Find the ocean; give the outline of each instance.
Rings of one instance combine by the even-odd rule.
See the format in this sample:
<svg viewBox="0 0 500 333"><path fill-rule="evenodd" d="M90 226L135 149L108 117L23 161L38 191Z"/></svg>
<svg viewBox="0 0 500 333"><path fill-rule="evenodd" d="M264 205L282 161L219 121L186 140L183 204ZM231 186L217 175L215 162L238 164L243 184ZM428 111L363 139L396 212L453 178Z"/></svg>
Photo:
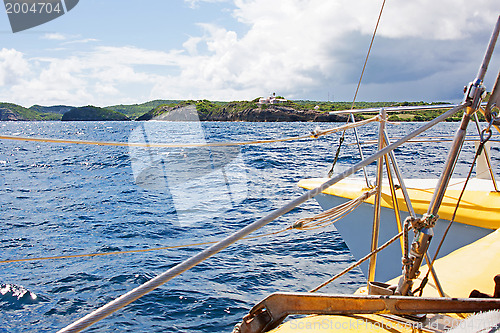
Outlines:
<svg viewBox="0 0 500 333"><path fill-rule="evenodd" d="M223 147L130 148L126 147L0 140L1 261L20 259L127 251L186 245L219 240L304 193L296 184L301 178L325 177L333 161L341 133L317 139ZM230 332L254 304L275 291L304 292L317 286L352 263L352 256L334 227L307 231L294 230L237 243L88 329L92 332ZM199 245L136 253L113 254L102 256L0 263L0 332L54 332L204 249L209 245ZM276 139L308 134L318 126L324 129L342 125L335 123L152 122L0 122L0 135L8 135L94 141L125 142L152 144L159 142L178 143L229 142ZM428 144L418 143L404 145L395 151L404 177L436 178L441 171L450 142ZM284 229L300 218L311 216L321 211L317 203L312 199L255 233L263 235ZM360 270L354 270L321 291L335 293L351 293L364 284L365 279ZM335 171L341 171L360 160L351 129L342 147ZM458 177L467 175L474 153L473 144L466 143L456 170ZM455 133L458 123L442 123L431 129L427 136L449 136ZM389 137L400 137L422 124L404 123L399 125L388 125ZM362 140L377 139L377 124L371 124L359 130ZM498 171L498 145L492 142L493 168ZM365 157L375 152L375 145L363 145ZM372 164L367 170L372 177L376 169ZM472 125L469 132L477 132Z"/></svg>

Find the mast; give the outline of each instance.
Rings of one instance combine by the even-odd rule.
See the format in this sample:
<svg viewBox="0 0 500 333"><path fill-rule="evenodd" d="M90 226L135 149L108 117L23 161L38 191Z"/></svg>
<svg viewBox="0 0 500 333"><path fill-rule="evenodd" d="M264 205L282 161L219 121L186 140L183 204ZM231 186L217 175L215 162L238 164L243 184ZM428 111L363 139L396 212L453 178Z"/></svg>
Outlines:
<svg viewBox="0 0 500 333"><path fill-rule="evenodd" d="M433 228L438 218L438 212L442 202L465 138L467 127L472 115L479 110L486 91L483 82L500 30L500 16L499 16L492 35L482 63L475 80L469 83L465 90L464 100L462 104L466 107L460 126L456 133L443 171L436 187L427 212L420 219L410 219L415 233L415 238L411 246L410 257L408 262L404 262L403 275L399 282L396 293L402 295L410 295L413 281L419 274L419 270L430 243L433 236Z"/></svg>

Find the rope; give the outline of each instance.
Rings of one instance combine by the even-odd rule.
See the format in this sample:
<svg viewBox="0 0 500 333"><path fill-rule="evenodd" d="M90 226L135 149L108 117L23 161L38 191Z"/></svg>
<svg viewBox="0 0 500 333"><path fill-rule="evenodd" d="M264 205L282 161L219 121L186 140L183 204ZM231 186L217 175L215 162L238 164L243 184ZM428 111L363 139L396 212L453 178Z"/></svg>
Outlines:
<svg viewBox="0 0 500 333"><path fill-rule="evenodd" d="M381 7L377 22L375 28L373 32L372 37L368 51L365 60L363 68L361 74L353 100L352 104L351 109L354 109L355 102L358 94L361 83L367 64L368 60L374 41L378 28L386 1L384 0Z"/></svg>
<svg viewBox="0 0 500 333"><path fill-rule="evenodd" d="M370 44L367 53L360 77L357 86L351 106L351 110L355 109L354 108L357 97L361 84L367 64L371 51L374 41L378 28L381 18L385 4L385 0L384 0L382 4L375 28L373 32ZM346 130L344 130L340 139L339 140L338 148L337 148L334 160L331 168L328 173L328 177L332 177L336 163L337 163L341 148L343 143L345 139ZM349 122L349 117L346 124L346 126Z"/></svg>
<svg viewBox="0 0 500 333"><path fill-rule="evenodd" d="M440 137L417 137L416 139L408 140L407 143L432 143L449 142L453 141L453 137L449 136L444 136ZM376 140L368 140L364 141L361 141L360 144L365 145L371 145L376 144L379 142ZM469 137L464 140L465 142L469 142L480 141L480 137L471 136L473 137ZM498 141L499 136L495 134L494 139L490 139L490 141L493 141L498 142L499 140ZM394 137L396 138L390 138L392 142L392 140L397 140L401 139L398 137ZM354 145L357 143L348 143L348 145Z"/></svg>
<svg viewBox="0 0 500 333"><path fill-rule="evenodd" d="M215 242L201 242L199 243L187 244L183 245L171 246L152 248L123 251L118 251L98 253L82 254L71 255L53 256L47 257L29 258L6 260L1 260L0 264L9 263L29 262L34 261L39 261L61 259L67 259L76 258L93 257L104 256L121 254L125 254L146 252L162 250L181 248L192 247L196 246L207 245L217 243Z"/></svg>
<svg viewBox="0 0 500 333"><path fill-rule="evenodd" d="M260 140L233 142L192 143L181 143L177 144L173 143L145 143L123 142L94 141L84 140L59 139L47 138L24 137L8 135L0 135L0 140L8 140L33 142L56 143L105 146L133 147L156 148L181 148L204 147L213 147L236 146L281 142L292 141L296 141L305 139L316 138L343 130L356 127L361 126L374 121L378 121L378 117L376 116L365 121L324 130L316 130L310 134L306 135L284 138L278 139Z"/></svg>
<svg viewBox="0 0 500 333"><path fill-rule="evenodd" d="M410 266L411 262L409 258L409 231L411 227L411 221L414 217L410 216L409 215L404 222L404 230L403 239L404 245L403 250L403 261L402 259L403 268L406 278L408 278L408 272L409 272L411 268Z"/></svg>
<svg viewBox="0 0 500 333"><path fill-rule="evenodd" d="M113 255L139 253L156 251L174 249L193 247L214 244L218 241L209 241L207 242L203 242L188 244L161 247L142 249L122 251L118 251L97 253L66 255L45 257L29 258L16 259L6 260L0 260L0 264L13 263L25 262L42 261L49 260L66 259L83 258ZM249 236L242 239L249 240L254 239L261 238L282 233L288 230L292 229L292 227L288 227L288 228L277 231L255 236Z"/></svg>
<svg viewBox="0 0 500 333"><path fill-rule="evenodd" d="M309 218L304 218L295 222L292 226L292 228L302 230L312 230L320 228L325 227L332 224L341 219L350 213L371 196L376 193L376 189L372 189L366 192L358 198L348 201L330 209L318 214L313 217Z"/></svg>
<svg viewBox="0 0 500 333"><path fill-rule="evenodd" d="M328 172L328 177L332 177L336 163L337 163L338 159L341 149L343 143L345 139L345 135L346 131L344 130L341 137L340 136L338 147L336 151L335 157L330 170Z"/></svg>
<svg viewBox="0 0 500 333"><path fill-rule="evenodd" d="M346 216L361 204L365 200L376 192L372 189L359 197L342 204L309 218L304 218L297 221L290 226L284 229L272 232L254 236L248 236L241 239L251 240L276 235L293 229L304 230L312 230L326 227ZM67 259L93 257L113 255L124 254L141 253L154 251L174 249L191 247L215 244L217 241L209 241L189 244L170 246L142 249L122 251L117 251L97 253L68 255L43 257L5 260L0 260L0 264L51 260L62 259Z"/></svg>
<svg viewBox="0 0 500 333"><path fill-rule="evenodd" d="M491 126L493 121L491 121L489 125L481 134L481 140L473 160L459 197L451 219L442 237L434 255L431 262L427 264L429 267L425 277L423 278L421 283L417 289L413 291L413 294L419 291L419 295L421 296L426 285L427 284L429 275L436 260L442 246L445 240L452 225L455 221L456 215L462 198L465 192L467 184L470 179L472 175L473 169L476 163L479 156L484 148L484 146L491 136ZM482 136L486 133L488 133L486 137Z"/></svg>
<svg viewBox="0 0 500 333"><path fill-rule="evenodd" d="M68 332L79 332L142 297L153 290L168 282L177 276L201 263L202 262L220 252L244 237L261 228L277 218L289 212L299 205L314 197L329 187L359 170L400 146L407 140L415 137L445 119L450 115L455 113L467 106L469 102L465 102L460 105L446 112L405 136L404 138L387 146L364 160L357 163L350 167L342 173L328 180L314 189L310 190L279 208L271 212L228 236L217 243L212 245L188 259L181 262L146 282L122 295L110 302L60 330L59 333Z"/></svg>

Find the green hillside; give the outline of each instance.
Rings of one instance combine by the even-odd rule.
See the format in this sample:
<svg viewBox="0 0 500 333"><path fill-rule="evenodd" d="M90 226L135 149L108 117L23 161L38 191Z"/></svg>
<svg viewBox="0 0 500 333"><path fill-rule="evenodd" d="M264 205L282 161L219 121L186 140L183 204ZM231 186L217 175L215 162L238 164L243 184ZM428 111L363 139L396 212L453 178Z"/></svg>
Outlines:
<svg viewBox="0 0 500 333"><path fill-rule="evenodd" d="M175 105L181 102L180 100L155 100L139 104L123 105L124 104L109 106L105 107L107 109L122 113L127 116L131 119L135 119L139 117L156 108L161 105Z"/></svg>
<svg viewBox="0 0 500 333"><path fill-rule="evenodd" d="M128 117L121 113L111 110L97 107L88 105L88 106L74 108L63 115L61 120L64 121L125 121L130 120Z"/></svg>
<svg viewBox="0 0 500 333"><path fill-rule="evenodd" d="M53 113L43 113L23 107L19 105L11 103L0 103L0 109L5 109L9 110L13 114L15 119L10 120L21 120L32 121L36 120L41 121L46 120L44 121L51 120L60 120L62 115Z"/></svg>
<svg viewBox="0 0 500 333"><path fill-rule="evenodd" d="M299 100L287 101L274 106L270 105L257 105L258 98L250 101L238 101L226 102L203 100L196 101L192 100L155 100L139 104L126 105L122 104L101 108L90 106L79 108L64 105L46 106L34 105L28 108L12 103L0 103L0 120L22 120L29 121L62 120L62 114L77 109L79 115L75 116L72 112L63 119L86 120L144 120L151 119L172 109L187 105L195 105L201 120L216 120L231 119L228 121L243 121L235 115L240 114L244 111L264 113L267 109L270 113L273 108L288 108L300 112L307 112L312 110L325 115L331 111L347 110L351 108L351 102L334 102ZM426 110L424 111L408 111L389 114L389 121L428 121L443 112L436 110ZM443 102L427 103L421 102L355 102L354 109L419 105L448 104ZM461 114L457 114L447 121L457 121L461 120ZM374 114L357 114L358 119L370 117Z"/></svg>
<svg viewBox="0 0 500 333"><path fill-rule="evenodd" d="M58 113L62 115L63 114L69 111L75 107L75 106L60 105L50 106L33 105L28 109L41 113Z"/></svg>

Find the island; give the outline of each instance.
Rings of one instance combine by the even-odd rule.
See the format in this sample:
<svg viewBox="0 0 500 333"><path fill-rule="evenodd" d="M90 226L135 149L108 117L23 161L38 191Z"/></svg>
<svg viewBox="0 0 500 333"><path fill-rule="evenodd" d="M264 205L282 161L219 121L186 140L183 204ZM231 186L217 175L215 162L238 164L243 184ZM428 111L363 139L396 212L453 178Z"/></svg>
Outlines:
<svg viewBox="0 0 500 333"><path fill-rule="evenodd" d="M322 112L301 107L287 103L272 104L258 103L254 101L250 102L232 102L221 105L205 100L196 102L192 101L183 102L176 105L160 105L135 120L140 121L154 120L175 121L234 121L257 122L298 122L302 121L317 122L333 122L346 121L347 116L330 115L328 112Z"/></svg>
<svg viewBox="0 0 500 333"><path fill-rule="evenodd" d="M446 102L355 102L343 102L296 100L288 100L280 96L272 96L265 98L261 97L248 101L230 101L232 102L201 100L153 100L145 103L125 105L123 104L100 107L90 105L79 107L67 105L44 106L34 105L28 108L12 103L0 103L0 121L127 121L131 120L140 121L154 120L165 121L233 121L256 122L341 122L346 121L346 115L330 115L331 111L397 106L450 104ZM438 110L427 110L423 111L404 111L389 114L389 121L426 121L435 117L442 112ZM360 120L372 117L374 113L369 114L356 114L356 119ZM462 114L459 113L445 120L449 121L460 121ZM481 121L483 115L479 115Z"/></svg>
<svg viewBox="0 0 500 333"><path fill-rule="evenodd" d="M71 110L63 114L61 120L64 121L128 121L131 119L123 114L119 112L103 108L93 106L89 106L79 107L72 108Z"/></svg>

